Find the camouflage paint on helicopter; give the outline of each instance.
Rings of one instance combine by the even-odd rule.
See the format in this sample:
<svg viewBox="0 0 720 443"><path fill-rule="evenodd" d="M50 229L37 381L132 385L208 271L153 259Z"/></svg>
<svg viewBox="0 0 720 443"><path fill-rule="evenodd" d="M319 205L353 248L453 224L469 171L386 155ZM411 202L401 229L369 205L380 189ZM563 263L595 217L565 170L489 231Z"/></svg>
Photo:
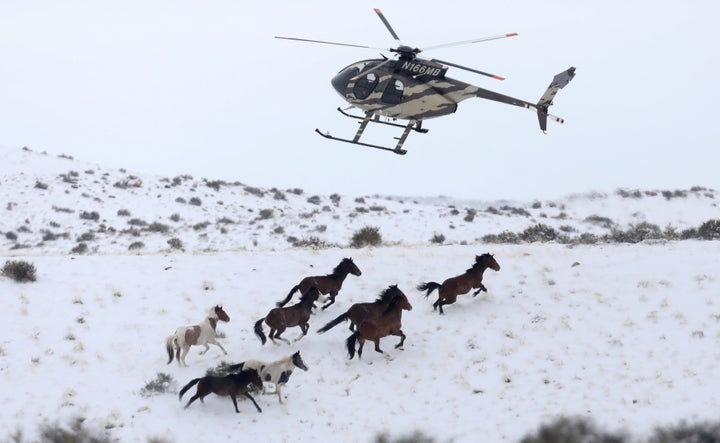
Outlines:
<svg viewBox="0 0 720 443"><path fill-rule="evenodd" d="M548 114L548 109L558 91L568 84L576 74L574 66L557 74L538 102L533 103L494 92L445 76L448 69L446 65L500 80L505 78L490 73L437 59L421 59L416 56L426 50L487 41L517 36L517 32L439 45L425 49L415 48L402 44L397 34L380 10L376 8L375 12L398 44L396 48L385 49L353 44L289 37L275 37L282 39L361 48L386 50L394 54L391 58L363 60L347 66L332 78L331 84L344 100L354 107L365 111L365 116L352 115L338 108L343 115L360 120L361 124L352 139L336 137L316 129L317 133L329 139L405 154L404 143L411 131L426 133L427 129L422 128L423 120L440 117L456 112L458 103L469 98L482 98L530 109L536 112L541 130L545 133L548 118L563 123L564 119ZM377 123L403 128L403 132L394 148L362 142L361 138L369 123ZM381 115L390 119L408 120L406 124L380 120Z"/></svg>

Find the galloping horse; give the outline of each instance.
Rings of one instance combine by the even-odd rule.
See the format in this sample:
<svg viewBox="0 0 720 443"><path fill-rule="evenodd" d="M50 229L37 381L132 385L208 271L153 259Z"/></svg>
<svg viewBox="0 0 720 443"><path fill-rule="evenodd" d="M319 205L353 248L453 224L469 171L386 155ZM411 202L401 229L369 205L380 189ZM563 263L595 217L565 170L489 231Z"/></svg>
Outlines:
<svg viewBox="0 0 720 443"><path fill-rule="evenodd" d="M375 352L384 353L379 346L380 338L390 335L401 336L400 342L394 348L398 348L402 347L406 337L401 328L402 310L412 310L412 307L404 293L402 296L395 297L380 316L368 319L357 326L357 331L347 338L346 344L350 359L354 358L355 350L355 343L359 341L359 347L357 351L359 357L361 357L364 344L366 340L372 340L375 344Z"/></svg>
<svg viewBox="0 0 720 443"><path fill-rule="evenodd" d="M280 404L283 403L281 392L281 386L286 384L295 368L299 368L307 372L308 368L300 355L300 350L293 354L279 360L271 362L266 362L255 360L247 360L243 362L229 366L227 370L236 371L242 369L256 369L258 372L263 382L272 383L275 387L274 393L278 398ZM268 393L263 387L263 394Z"/></svg>
<svg viewBox="0 0 720 443"><path fill-rule="evenodd" d="M289 344L289 341L279 335L289 327L299 326L302 331L302 335L298 337L295 341L300 339L307 334L309 327L308 321L311 314L313 303L319 298L319 291L316 287L312 287L302 294L300 302L294 305L287 307L274 308L270 310L266 316L258 320L254 326L254 331L264 345L266 341L262 328L262 322L265 321L270 327L269 337L275 343L275 339L279 339L284 341Z"/></svg>
<svg viewBox="0 0 720 443"><path fill-rule="evenodd" d="M328 323L316 332L322 334L340 323L349 319L350 323L349 327L351 331L355 331L358 325L370 318L380 316L394 298L399 297L405 297L405 294L395 285L391 285L381 293L374 302L353 304L347 311Z"/></svg>
<svg viewBox="0 0 720 443"><path fill-rule="evenodd" d="M206 349L200 352L201 355L209 350L209 344L213 344L217 346L226 354L226 350L216 340L216 327L218 320L225 322L229 322L230 318L220 305L216 305L208 310L208 314L202 322L198 325L179 327L174 334L169 336L166 341L166 347L169 357L168 365L173 361L173 346L176 350L175 356L179 365L187 366L185 359L191 345L204 345Z"/></svg>
<svg viewBox="0 0 720 443"><path fill-rule="evenodd" d="M463 274L453 277L447 279L441 284L434 282L423 283L417 286L418 291L427 291L425 296L428 297L433 290L438 289L439 295L438 299L433 305L434 310L439 309L440 314L444 313L442 306L455 303L458 295L467 293L474 288L478 289L473 294L474 297L482 291L487 292L487 288L482 284L483 274L485 269L489 268L499 272L500 266L491 254L486 253L476 257L476 261L474 265Z"/></svg>
<svg viewBox="0 0 720 443"><path fill-rule="evenodd" d="M249 393L249 385L252 385L258 391L263 389L263 384L257 370L253 369L248 369L238 373L233 373L223 376L216 376L210 375L192 380L179 391L179 399L181 400L184 393L197 383L197 390L195 395L191 397L185 407L188 408L192 402L199 398L204 404L204 397L211 393L221 396L230 396L235 408L236 412L240 412L237 406L236 395L243 395L251 400L255 406L258 412L263 412L255 400Z"/></svg>
<svg viewBox="0 0 720 443"><path fill-rule="evenodd" d="M292 288L285 299L277 303L277 307L282 307L289 302L295 292L299 289L302 296L309 288L315 286L321 295L329 294L330 301L322 307L322 311L333 304L338 293L341 288L344 281L348 274L352 274L359 277L362 273L358 267L354 263L352 258L344 258L335 268L332 273L324 276L316 276L306 277L297 285Z"/></svg>

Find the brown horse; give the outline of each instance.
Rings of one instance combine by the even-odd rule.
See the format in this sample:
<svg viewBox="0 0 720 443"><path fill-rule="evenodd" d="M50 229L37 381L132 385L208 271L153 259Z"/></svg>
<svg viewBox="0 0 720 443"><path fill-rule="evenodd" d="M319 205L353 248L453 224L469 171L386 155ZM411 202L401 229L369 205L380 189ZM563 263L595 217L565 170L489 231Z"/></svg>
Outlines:
<svg viewBox="0 0 720 443"><path fill-rule="evenodd" d="M348 274L352 274L359 277L362 273L358 267L354 263L352 258L344 258L335 268L332 273L324 276L313 276L302 279L300 283L292 288L285 299L277 303L277 307L282 307L289 302L295 292L299 290L301 295L305 293L310 287L316 287L321 295L329 294L330 301L321 308L324 310L335 302L335 298Z"/></svg>
<svg viewBox="0 0 720 443"><path fill-rule="evenodd" d="M233 373L223 376L215 376L211 375L191 380L188 384L183 387L179 393L179 399L181 400L184 393L197 383L197 389L196 394L191 398L185 406L187 409L198 397L204 404L204 397L211 393L221 396L230 396L235 408L236 412L240 412L237 406L237 395L243 395L251 400L255 406L258 412L262 412L262 410L248 391L251 384L258 391L263 390L263 383L256 369L248 369L238 373Z"/></svg>
<svg viewBox="0 0 720 443"><path fill-rule="evenodd" d="M254 331L264 345L267 340L263 332L262 326L263 320L270 328L269 338L275 343L275 339L279 339L284 341L289 344L289 341L279 336L289 327L299 326L303 334L294 341L297 341L307 334L309 327L308 321L311 314L313 303L319 298L319 291L316 287L312 287L302 295L299 303L288 307L275 308L271 309L267 315L256 322L254 326Z"/></svg>
<svg viewBox="0 0 720 443"><path fill-rule="evenodd" d="M393 299L397 297L405 297L405 294L395 285L391 285L381 293L374 302L353 304L348 310L318 330L317 332L321 334L325 332L344 321L350 320L350 330L354 332L358 325L370 318L380 316L388 306Z"/></svg>
<svg viewBox="0 0 720 443"><path fill-rule="evenodd" d="M434 282L423 283L417 286L418 291L427 291L426 296L427 298L433 290L438 289L439 295L438 299L433 305L434 310L439 309L440 314L444 313L442 306L455 303L458 295L464 294L468 293L471 289L478 289L473 294L474 297L482 291L487 292L487 288L482 284L483 274L485 269L489 268L499 272L500 266L491 254L486 253L476 257L476 261L474 265L463 274L453 277L447 279L441 284Z"/></svg>
<svg viewBox="0 0 720 443"><path fill-rule="evenodd" d="M365 341L370 340L375 343L375 352L384 353L379 346L380 339L389 335L401 336L400 342L394 348L399 348L403 346L406 337L401 328L402 310L412 310L412 306L404 294L402 296L396 297L392 300L383 313L379 316L365 320L357 326L357 331L347 338L346 344L350 359L354 358L355 350L355 343L359 341L359 347L357 352L360 359Z"/></svg>

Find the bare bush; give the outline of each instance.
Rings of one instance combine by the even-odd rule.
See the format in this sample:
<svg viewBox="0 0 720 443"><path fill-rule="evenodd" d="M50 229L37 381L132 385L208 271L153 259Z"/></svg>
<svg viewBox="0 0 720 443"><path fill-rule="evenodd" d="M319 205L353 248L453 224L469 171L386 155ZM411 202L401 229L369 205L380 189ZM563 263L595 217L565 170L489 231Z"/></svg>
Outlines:
<svg viewBox="0 0 720 443"><path fill-rule="evenodd" d="M181 240L177 238L172 238L167 241L167 244L173 249L182 250L183 248L183 244Z"/></svg>
<svg viewBox="0 0 720 443"><path fill-rule="evenodd" d="M98 221L100 217L98 212L94 211L82 211L80 214L80 218L84 220L97 221Z"/></svg>
<svg viewBox="0 0 720 443"><path fill-rule="evenodd" d="M145 244L144 243L140 241L137 241L132 243L128 246L128 250L137 250L145 248Z"/></svg>
<svg viewBox="0 0 720 443"><path fill-rule="evenodd" d="M627 438L621 434L610 433L605 431L598 430L592 421L582 418L572 418L562 417L549 424L544 425L540 427L536 434L524 437L520 443L574 443L578 442L597 443L621 443L627 441Z"/></svg>
<svg viewBox="0 0 720 443"><path fill-rule="evenodd" d="M155 379L146 382L144 387L140 391L141 396L145 397L149 397L158 394L174 393L171 390L174 384L174 380L172 376L166 373L158 372Z"/></svg>
<svg viewBox="0 0 720 443"><path fill-rule="evenodd" d="M709 220L705 222L698 228L697 233L699 238L705 240L716 240L720 239L720 219L716 219L712 220Z"/></svg>
<svg viewBox="0 0 720 443"><path fill-rule="evenodd" d="M382 237L379 231L379 227L365 226L353 234L351 239L350 246L354 248L359 248L369 246L378 246L382 244Z"/></svg>
<svg viewBox="0 0 720 443"><path fill-rule="evenodd" d="M36 268L31 262L21 261L7 261L2 268L2 275L8 277L17 282L23 283L24 282L32 282L36 281Z"/></svg>

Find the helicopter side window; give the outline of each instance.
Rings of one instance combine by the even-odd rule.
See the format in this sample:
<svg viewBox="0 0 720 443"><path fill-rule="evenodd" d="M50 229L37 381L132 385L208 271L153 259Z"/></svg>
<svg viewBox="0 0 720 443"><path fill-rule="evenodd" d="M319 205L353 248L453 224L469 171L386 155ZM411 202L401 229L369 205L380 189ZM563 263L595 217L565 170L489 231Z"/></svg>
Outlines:
<svg viewBox="0 0 720 443"><path fill-rule="evenodd" d="M373 91L378 84L379 78L375 73L368 73L357 80L353 88L353 93L357 99L364 99L368 97Z"/></svg>
<svg viewBox="0 0 720 443"><path fill-rule="evenodd" d="M404 84L399 80L395 79L390 81L383 92L381 99L383 103L394 104L399 104L401 101L404 89Z"/></svg>

